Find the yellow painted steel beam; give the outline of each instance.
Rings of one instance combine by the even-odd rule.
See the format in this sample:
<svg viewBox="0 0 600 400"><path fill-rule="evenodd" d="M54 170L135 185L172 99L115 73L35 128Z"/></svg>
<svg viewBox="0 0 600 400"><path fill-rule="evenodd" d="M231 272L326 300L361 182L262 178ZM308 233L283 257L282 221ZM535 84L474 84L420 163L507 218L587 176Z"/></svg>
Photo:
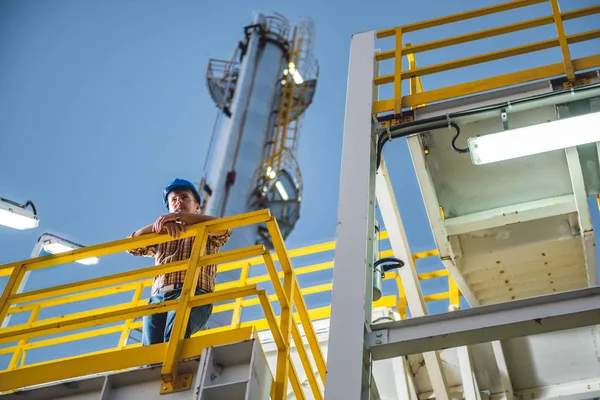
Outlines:
<svg viewBox="0 0 600 400"><path fill-rule="evenodd" d="M91 330L74 334L57 337L28 343L28 344L23 347L27 350L72 342L114 333L120 332L124 329L122 325L118 325ZM131 329L142 328L142 321L132 323Z"/></svg>
<svg viewBox="0 0 600 400"><path fill-rule="evenodd" d="M28 343L28 339L21 339L18 344L12 356L7 369L10 370L16 368L20 360L24 361L26 353L25 347ZM38 316L40 311L40 307L35 308L37 309L32 310L27 324L29 328L35 320L36 320Z"/></svg>
<svg viewBox="0 0 600 400"><path fill-rule="evenodd" d="M303 267L296 267L294 271L296 275L301 275L333 268L333 261L328 261L321 263L307 266ZM250 284L261 283L270 281L271 277L268 275L259 275L247 279L246 284ZM231 282L222 283L216 285L216 290L221 290L223 289L237 287L238 283L236 280ZM280 270L277 274L278 278L283 278L284 274ZM271 256L272 261L274 257Z"/></svg>
<svg viewBox="0 0 600 400"><path fill-rule="evenodd" d="M24 328L18 325L0 329L0 343L6 343L23 338L31 338L60 333L71 330L80 329L116 322L129 318L138 318L147 315L170 311L175 309L177 304L177 300L172 300L166 302L126 308L122 305L118 309L97 314L86 312L86 316L75 318L64 317L60 322L54 322L38 321L39 325L34 324L32 328Z"/></svg>
<svg viewBox="0 0 600 400"><path fill-rule="evenodd" d="M109 276L86 280L39 290L27 292L11 296L10 303L37 301L45 298L58 296L88 290L97 289L105 286L116 285L127 282L139 280L159 274L167 273L184 270L188 261L184 260L171 263L154 266L138 270L134 270ZM224 251L211 255L203 256L200 261L201 265L207 265L216 264L244 257L250 257L262 254L264 251L264 245L256 245L249 247Z"/></svg>
<svg viewBox="0 0 600 400"><path fill-rule="evenodd" d="M181 292L177 306L174 320L161 373L162 384L161 387L161 393L168 393L174 391L177 372L177 362L181 346L181 342L184 338L190 312L188 305L191 295L197 285L201 264L200 259L205 255L208 238L208 234L202 226L197 232Z"/></svg>
<svg viewBox="0 0 600 400"><path fill-rule="evenodd" d="M286 274L292 272L293 268L289 259L287 256L287 250L284 242L278 225L274 216L272 219L266 223L267 228L271 237L272 242L280 263L282 271Z"/></svg>
<svg viewBox="0 0 600 400"><path fill-rule="evenodd" d="M567 79L571 82L575 80L575 73L573 68L572 61L568 45L567 37L565 33L563 22L558 2L558 0L550 0L555 24L562 54L565 72Z"/></svg>
<svg viewBox="0 0 600 400"><path fill-rule="evenodd" d="M171 263L134 270L109 276L102 277L60 285L48 288L25 292L11 296L9 301L13 304L23 303L42 300L54 297L80 292L98 289L107 290L107 294L115 293L113 287L105 288L107 286L117 285L150 277L159 274L180 271L186 269L187 260L184 260Z"/></svg>
<svg viewBox="0 0 600 400"><path fill-rule="evenodd" d="M470 42L510 33L551 24L555 21L551 15L543 17L502 26L483 30L471 33L449 37L442 39L406 47L402 49L402 55L413 54L442 48ZM376 54L376 60L380 61L394 58L395 50L389 50Z"/></svg>
<svg viewBox="0 0 600 400"><path fill-rule="evenodd" d="M452 306L457 308L458 310L460 307L460 296L461 294L459 289L456 283L453 278L449 275L448 275L449 297L449 306Z"/></svg>
<svg viewBox="0 0 600 400"><path fill-rule="evenodd" d="M397 77L402 75L402 56L403 40L402 35L403 33L402 28L396 28L395 37L395 49L394 72L394 76ZM394 114L401 114L403 106L402 101L402 81L398 79L394 79Z"/></svg>
<svg viewBox="0 0 600 400"><path fill-rule="evenodd" d="M89 246L71 251L53 255L49 255L2 265L0 265L0 270L13 268L17 265L23 265L29 270L34 270L67 263L81 259L91 257L98 257L137 248L176 240L167 235L153 233L96 245ZM205 227L208 232L212 232L266 222L271 218L270 211L266 209L234 216L219 218L191 226L184 232L180 232L180 239L194 236L201 227Z"/></svg>
<svg viewBox="0 0 600 400"><path fill-rule="evenodd" d="M0 298L0 326L1 326L6 316L7 316L10 305L9 301L11 296L14 296L17 291L26 271L26 267L22 264L15 266L4 289Z"/></svg>
<svg viewBox="0 0 600 400"><path fill-rule="evenodd" d="M124 324L118 344L118 348L122 348L127 345L128 338L129 338L132 327L134 324L134 319L127 319ZM131 306L136 306L140 302L144 287L143 283L139 283L135 291L131 302Z"/></svg>
<svg viewBox="0 0 600 400"><path fill-rule="evenodd" d="M493 52L437 64L425 67L411 69L400 74L401 80L413 78L470 66L515 56L543 50L561 46L562 47L560 39L556 38ZM565 46L569 44L582 42L600 37L600 30L595 30L574 34L564 38ZM374 83L378 85L395 82L395 75L391 74L375 78Z"/></svg>
<svg viewBox="0 0 600 400"><path fill-rule="evenodd" d="M309 384L312 393L315 400L320 400L324 399L315 376L313 372L311 363L303 341L300 332L296 323L292 324L292 337L299 357L304 370L306 374L306 378Z"/></svg>
<svg viewBox="0 0 600 400"><path fill-rule="evenodd" d="M266 294L266 290L259 290L258 295L268 326L271 330L275 344L279 350L283 349L285 345L284 339L278 326L278 322L274 312Z"/></svg>
<svg viewBox="0 0 600 400"><path fill-rule="evenodd" d="M66 321L70 321L81 318L108 313L109 313L131 309L131 303L121 303L116 305L93 309L61 316L47 318L35 321L32 325L32 327L38 327L44 325L57 324L61 324ZM18 325L14 325L10 327L11 332L21 329L27 329L26 324L20 324ZM141 301L135 306L143 306L147 304L147 301ZM0 328L0 333L4 332L9 329L9 328Z"/></svg>
<svg viewBox="0 0 600 400"><path fill-rule="evenodd" d="M155 345L122 349L89 356L85 356L63 361L51 362L36 366L27 366L10 371L0 373L0 391L10 391L34 385L72 378L85 375L113 371L162 362L168 343L155 344ZM185 359L199 356L204 349L208 347L247 340L252 337L252 328L240 328L234 330L205 335L183 341L179 359Z"/></svg>
<svg viewBox="0 0 600 400"><path fill-rule="evenodd" d="M242 304L243 298L238 298L235 300L235 304L234 311L232 317L231 328L235 328L239 327L240 322L242 313ZM250 267L251 266L247 265L242 268L240 275L239 284L241 286L245 286L248 284L247 280L249 275Z"/></svg>
<svg viewBox="0 0 600 400"><path fill-rule="evenodd" d="M413 70L403 72L400 76L401 80L428 75L479 64L502 59L547 49L559 46L559 39L552 39L534 43L482 54L475 56L437 64L425 67L417 68Z"/></svg>
<svg viewBox="0 0 600 400"><path fill-rule="evenodd" d="M45 308L53 307L70 303L78 302L91 299L135 290L139 284L144 284L144 286L150 286L152 282L152 279L148 279L140 282L135 282L96 290L79 293L72 295L67 295L51 299L47 299L39 303L32 303L13 306L8 311L9 314L15 314L30 311L41 305Z"/></svg>
<svg viewBox="0 0 600 400"><path fill-rule="evenodd" d="M417 259L426 258L434 256L439 256L439 251L436 249L432 249L434 250L431 250L415 253L413 255L414 258Z"/></svg>
<svg viewBox="0 0 600 400"><path fill-rule="evenodd" d="M483 79L419 93L414 95L404 96L403 101L405 107L413 106L424 103L431 103L452 98L474 94L533 81L559 76L564 72L564 65L560 63L548 65ZM573 60L574 71L580 71L600 66L600 55L594 55ZM394 110L394 98L374 102L373 113L377 114Z"/></svg>
<svg viewBox="0 0 600 400"><path fill-rule="evenodd" d="M288 258L294 258L329 251L335 250L335 240L321 243L300 248L288 250ZM218 272L223 272L241 268L243 264L250 263L252 266L257 265L261 265L264 263L262 257L255 257L255 258L247 260L233 262L219 265ZM387 231L380 232L380 238L383 240L390 238ZM278 261L278 258L276 254L272 254L273 261Z"/></svg>
<svg viewBox="0 0 600 400"><path fill-rule="evenodd" d="M13 326L0 329L0 343L5 343L25 338L30 338L59 333L65 331L86 328L121 321L130 318L137 318L147 315L165 312L176 309L178 300L171 300L160 303L157 303L100 313L94 313L84 317L74 318L62 318L61 321L49 323L42 320L42 324L24 329L20 326ZM194 307L207 304L230 300L241 296L245 297L255 294L257 289L256 285L249 285L243 288L239 288L195 296L189 301L189 307Z"/></svg>
<svg viewBox="0 0 600 400"><path fill-rule="evenodd" d="M287 357L286 364L289 365L290 372L289 376L295 398L295 399L300 400L305 400L306 398L304 391L300 383L297 372L293 363L292 362L291 358ZM274 399L286 399L288 398L287 394L287 390L283 393L282 397L278 397L277 386L277 382L276 384L274 394L275 394ZM306 372L310 374L310 370Z"/></svg>
<svg viewBox="0 0 600 400"><path fill-rule="evenodd" d="M297 313L303 328L319 374L324 385L325 385L326 373L326 365L324 357L315 332L310 313L307 308L300 290L299 284L296 279L294 290L294 303L296 306ZM328 312L330 314L330 306Z"/></svg>
<svg viewBox="0 0 600 400"><path fill-rule="evenodd" d="M449 299L450 297L450 293L448 292L441 292L443 293L439 293L428 295L423 296L425 302L429 302L434 301Z"/></svg>
<svg viewBox="0 0 600 400"><path fill-rule="evenodd" d="M501 12L545 2L548 0L513 0L513 1L492 6L455 14L443 17L405 25L399 27L406 33L443 25ZM377 38L381 38L390 37L394 35L397 28L391 28L376 32Z"/></svg>
<svg viewBox="0 0 600 400"><path fill-rule="evenodd" d="M402 55L413 54L442 48L497 36L547 25L554 23L554 16L545 16L542 17L474 32L410 46L402 49ZM600 13L600 5L560 13L563 21L575 19L593 14ZM394 58L395 50L388 50L376 54L376 60L381 61Z"/></svg>
<svg viewBox="0 0 600 400"><path fill-rule="evenodd" d="M291 304L291 299L287 296L284 290L277 270L270 253L265 253L264 258L268 273L268 277L270 277L276 296L280 303L282 307L287 307ZM282 271L281 275L284 275Z"/></svg>
<svg viewBox="0 0 600 400"><path fill-rule="evenodd" d="M600 13L600 5L594 5L596 6L591 6L566 12L561 13L562 19L564 21L568 20L575 19Z"/></svg>
<svg viewBox="0 0 600 400"><path fill-rule="evenodd" d="M287 385L290 372L290 364L289 360L290 354L290 343L293 318L293 309L294 305L291 301L285 306L281 305L280 320L280 329L284 343L284 348L279 350L277 357L275 388L275 398L285 398L287 393ZM285 294L288 299L293 299L294 289L296 280L292 270L284 275L284 283L283 287ZM282 259L286 259L285 254L283 254Z"/></svg>

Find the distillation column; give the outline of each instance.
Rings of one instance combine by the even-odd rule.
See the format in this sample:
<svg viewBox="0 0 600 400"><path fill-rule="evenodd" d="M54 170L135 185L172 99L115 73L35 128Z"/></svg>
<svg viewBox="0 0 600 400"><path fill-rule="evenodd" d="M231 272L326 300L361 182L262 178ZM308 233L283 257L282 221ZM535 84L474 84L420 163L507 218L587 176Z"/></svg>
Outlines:
<svg viewBox="0 0 600 400"><path fill-rule="evenodd" d="M208 164L200 188L206 201L203 212L218 217L236 215L260 209L269 208L278 221L284 238L290 233L299 217L302 184L298 165L295 160L298 132L298 120L312 101L316 86L318 68L312 58L312 24L305 21L298 27L291 27L289 22L280 15L267 16L258 13L252 24L244 28L245 37L236 48L231 60L210 60L207 70L207 82L210 93L218 108L217 122L207 157ZM266 243L259 227L249 226L244 228L238 228L225 247L233 249L263 243L270 249L271 243ZM239 279L239 271L218 273L217 282L221 283ZM210 325L214 326L217 319L230 320L217 315L212 318Z"/></svg>

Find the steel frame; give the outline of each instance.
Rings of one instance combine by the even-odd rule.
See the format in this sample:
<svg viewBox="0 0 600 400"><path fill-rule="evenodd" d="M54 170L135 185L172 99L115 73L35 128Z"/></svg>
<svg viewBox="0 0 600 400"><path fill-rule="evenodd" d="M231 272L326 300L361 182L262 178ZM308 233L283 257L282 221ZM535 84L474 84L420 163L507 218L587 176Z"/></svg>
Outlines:
<svg viewBox="0 0 600 400"><path fill-rule="evenodd" d="M532 299L427 317L418 285L413 286L415 273L400 215L396 205L383 157L378 170L374 172L377 154L373 150L375 114L386 111L399 110L439 99L411 93L411 101L406 102L399 99L399 78L385 82L376 79L377 61L396 57L396 67L403 50L401 37L403 30L401 26L388 31L385 36L396 36L396 50L384 54L375 52L375 31L366 31L351 38L338 210L338 225L332 298L331 324L329 340L327 381L325 400L347 399L352 400L378 398L370 378L372 361L410 354L427 353L426 362L436 399L450 398L435 351L442 349L463 346L459 351L462 376L469 381L468 398L479 398L479 391L471 367L468 345L493 341L495 359L501 371L506 371L506 364L499 339L599 324L600 288L545 296L542 301ZM405 257L406 266L400 271L411 311L417 317L409 320L374 325L370 324L372 269L371 241L374 228L374 202L379 204L395 257ZM378 100L378 84L394 82L395 99ZM569 68L560 64L560 68L547 68L540 77L559 75ZM580 190L583 183L581 169L570 169L571 177ZM513 397L510 379L507 375L502 382L507 400ZM548 212L544 209L535 211L539 204L523 204L527 212ZM563 198L545 207L551 210L565 206ZM498 88L516 83L498 76ZM574 162L578 150L569 149L566 154ZM588 215L581 215L583 228L587 228ZM468 90L463 93L454 92L455 96L476 93ZM554 7L554 18L560 18L560 12ZM564 49L564 32L558 32ZM588 261L594 263L593 255L587 251ZM500 314L504 320L493 324ZM586 69L576 64L574 71ZM471 334L474 328L481 337ZM526 0L518 3L543 2ZM592 12L600 11L594 6ZM510 331L516 326L517 332Z"/></svg>
<svg viewBox="0 0 600 400"><path fill-rule="evenodd" d="M313 374L308 355L310 351L322 381L325 374L325 363L291 263L275 218L266 210L219 219L195 225L183 233L181 237L196 236L191 256L188 260L150 267L109 276L17 294L17 289L26 272L94 256L100 256L174 240L166 235L150 234L87 247L58 255L41 257L0 265L0 271L11 274L0 299L0 322L7 316L10 308L24 302L44 300L48 298L147 278L156 274L187 269L181 299L156 304L140 305L135 301L128 304L64 316L59 321L43 320L12 326L0 328L0 344L19 341L11 367L16 367L19 353L28 339L56 333L62 333L81 328L87 328L177 309L171 340L159 346L135 347L87 355L72 359L60 360L0 372L0 391L8 391L57 380L79 377L87 373L97 373L158 362L162 361L160 394L190 389L189 374L178 371L179 361L186 353L186 343L212 343L216 340L237 341L247 339L252 331L250 327L233 329L228 332L211 332L198 338L185 340L183 335L191 307L252 296L257 296L278 350L272 392L273 399L286 398L289 382L295 395L301 398L304 394L298 380L298 374L290 356L290 346L295 343L306 374ZM254 285L226 289L203 295L192 296L191 292L202 266L256 257L261 257L265 264L281 309L280 319L276 317L266 291ZM283 276L282 282L274 262L274 257L261 244L204 256L204 248L210 232L264 223L271 237ZM294 307L308 341L309 351L304 348L297 323L294 323ZM315 378L307 381L316 399L321 399L321 391ZM85 362L86 368L80 366Z"/></svg>

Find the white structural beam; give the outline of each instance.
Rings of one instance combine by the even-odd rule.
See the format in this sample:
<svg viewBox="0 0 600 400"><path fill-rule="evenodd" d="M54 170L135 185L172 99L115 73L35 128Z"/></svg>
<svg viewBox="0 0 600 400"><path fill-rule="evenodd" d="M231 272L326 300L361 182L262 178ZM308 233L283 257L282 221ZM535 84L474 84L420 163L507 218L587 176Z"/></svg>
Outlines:
<svg viewBox="0 0 600 400"><path fill-rule="evenodd" d="M399 271L409 308L413 318L427 315L427 311L421 290L420 284L400 214L384 159L382 155L379 169L376 178L376 192L377 200L384 224L389 236L389 241L395 257L404 261L405 265ZM449 399L447 384L438 352L428 352L423 354L433 389L438 400Z"/></svg>
<svg viewBox="0 0 600 400"><path fill-rule="evenodd" d="M452 312L374 325L374 331L367 335L366 340L374 360L384 359L406 355L493 341L595 325L600 323L600 287L589 288L496 304Z"/></svg>
<svg viewBox="0 0 600 400"><path fill-rule="evenodd" d="M504 400L513 400L514 398L512 383L509 373L508 367L501 341L492 341L492 346L494 355L498 368L500 379L504 392Z"/></svg>
<svg viewBox="0 0 600 400"><path fill-rule="evenodd" d="M395 382L397 386L397 393L398 399L415 400L419 400L417 395L413 377L410 370L407 360L403 357L402 357L392 359L392 367L396 378Z"/></svg>
<svg viewBox="0 0 600 400"><path fill-rule="evenodd" d="M429 173L425 162L423 149L421 145L419 136L415 135L407 138L407 142L424 201L427 213L441 261L457 285L470 306L478 306L479 302L454 262L455 255L451 247L448 242L449 235L446 230L445 223L440 211L440 206L437 196L435 186Z"/></svg>
<svg viewBox="0 0 600 400"><path fill-rule="evenodd" d="M539 200L492 209L454 218L449 218L444 221L445 228L448 235L457 235L518 223L571 213L578 211L572 194Z"/></svg>
<svg viewBox="0 0 600 400"><path fill-rule="evenodd" d="M573 382L564 383L529 389L517 391L515 394L518 398L523 399L548 400L575 400L596 398L600 397L600 379L596 378ZM493 399L498 398L494 396Z"/></svg>
<svg viewBox="0 0 600 400"><path fill-rule="evenodd" d="M472 363L468 346L460 346L457 350L463 390L463 395L466 400L481 400L481 398L475 376L473 372Z"/></svg>
<svg viewBox="0 0 600 400"><path fill-rule="evenodd" d="M578 214L579 230L582 237L582 243L588 277L588 285L593 286L598 284L595 244L591 216L587 200L587 193L584 180L582 168L577 148L572 147L565 150L573 191L574 198Z"/></svg>
<svg viewBox="0 0 600 400"><path fill-rule="evenodd" d="M357 400L361 398L363 373L363 360L365 325L365 314L370 308L370 303L366 299L366 285L372 286L372 282L367 282L367 266L373 260L367 260L369 240L374 234L369 231L373 216L368 214L375 199L370 190L371 185L370 178L374 171L374 149L372 141L371 117L373 97L374 57L375 31L369 31L352 36L351 41L343 142L336 243L333 274L333 284L331 306L331 320L327 360L327 371L325 393L325 400Z"/></svg>

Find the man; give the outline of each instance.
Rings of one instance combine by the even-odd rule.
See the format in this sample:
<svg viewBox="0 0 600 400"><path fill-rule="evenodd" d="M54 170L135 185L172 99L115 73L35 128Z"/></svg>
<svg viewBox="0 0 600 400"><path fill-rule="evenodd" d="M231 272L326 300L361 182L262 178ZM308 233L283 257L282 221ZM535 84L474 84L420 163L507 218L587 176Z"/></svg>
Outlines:
<svg viewBox="0 0 600 400"><path fill-rule="evenodd" d="M177 178L163 190L163 202L169 213L158 218L154 223L136 231L130 237L153 233L165 233L174 238L178 238L180 233L184 231L186 226L196 224L215 219L215 217L199 214L200 206L200 196L197 190L191 182ZM189 259L191 254L195 238L191 237L127 251L132 255L139 256L154 257L156 265ZM142 343L144 346L169 341L175 317L175 310L165 313L156 314L143 317ZM176 272L158 275L154 279L148 304L152 304L179 298L186 274L184 270ZM202 329L212 313L212 304L192 308L189 319L184 338L188 338L194 333ZM196 294L213 292L217 271L217 265L208 265L200 268L196 290ZM215 254L226 243L231 234L231 229L212 233L208 237L205 254Z"/></svg>

